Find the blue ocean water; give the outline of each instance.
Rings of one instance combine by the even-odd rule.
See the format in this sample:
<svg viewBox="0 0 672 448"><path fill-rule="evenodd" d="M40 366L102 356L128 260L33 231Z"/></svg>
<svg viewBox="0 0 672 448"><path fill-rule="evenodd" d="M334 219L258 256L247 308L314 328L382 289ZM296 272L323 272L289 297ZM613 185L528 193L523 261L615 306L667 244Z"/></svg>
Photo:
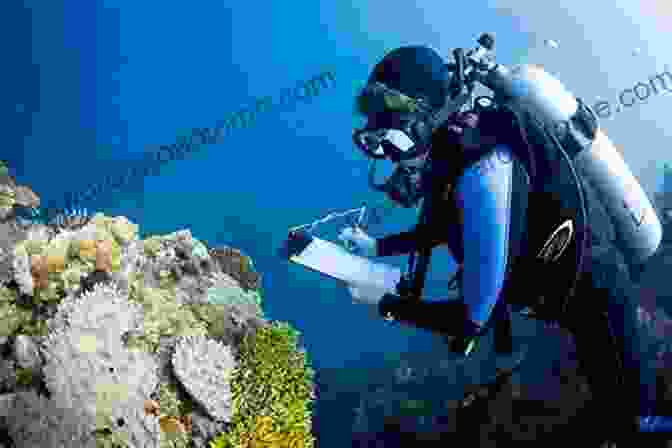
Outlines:
<svg viewBox="0 0 672 448"><path fill-rule="evenodd" d="M1 155L14 169L19 182L31 185L44 200L61 204L66 193L85 189L109 173L122 172L159 145L174 143L176 137L196 127L207 127L261 96L275 96L283 89L330 69L337 81L309 102L298 102L293 110L263 114L252 128L233 131L222 144L208 146L186 159L162 166L160 173L84 205L90 209L127 217L140 224L144 233L165 233L185 228L210 245L229 244L249 254L264 277L265 305L268 317L292 323L301 333L316 368L366 365L406 350L423 350L435 342L432 336L371 319L340 285L286 263L275 255L290 226L307 223L333 210L347 209L378 197L367 191L365 160L356 153L351 143L351 130L359 122L352 112L354 92L362 85L373 65L390 49L408 43L428 44L446 53L455 46L470 47L481 31L497 33L499 62L514 63L525 54L529 38L515 14L507 15L481 0L459 10L466 18L471 11L478 20L457 20L449 2L437 9L445 14L445 25L426 24L419 5L388 10L385 2L296 1L292 2L225 2L219 1L173 2L116 0L39 2L29 0L4 4L2 35L5 46L2 95L0 112L4 126ZM436 287L428 293L441 295L440 284L454 266L448 256L437 256L432 274ZM413 223L413 213L397 212L389 224L377 232L405 229Z"/></svg>
<svg viewBox="0 0 672 448"><path fill-rule="evenodd" d="M304 332L316 365L339 366L346 360L362 359L366 353L391 350L408 345L410 335L370 319L348 301L347 292L337 285L282 262L275 254L289 227L316 219L330 211L355 207L363 200L380 198L367 191L365 160L353 149L350 132L359 119L352 113L354 94L377 59L394 46L408 41L437 43L419 23L416 32L403 37L368 34L361 19L369 13L338 2L299 2L290 10L280 3L242 4L202 1L186 6L173 3L116 1L27 3L12 12L17 18L5 32L17 61L5 74L10 96L3 101L7 137L2 156L10 161L20 182L30 183L45 201L63 205L66 193L82 191L109 174L122 173L148 153L197 127L213 127L218 120L263 96L277 97L283 89L332 69L336 81L309 102L296 101L293 110L261 114L252 128L232 131L221 144L204 146L198 153L162 166L159 173L83 204L90 209L122 214L140 223L145 233L161 233L184 227L211 244L233 244L252 256L264 279L269 317L290 321ZM478 30L447 28L457 45L471 46ZM492 14L480 28L505 28L515 26ZM412 224L414 214L401 212L391 225L401 229ZM515 35L502 42L503 49L516 48Z"/></svg>

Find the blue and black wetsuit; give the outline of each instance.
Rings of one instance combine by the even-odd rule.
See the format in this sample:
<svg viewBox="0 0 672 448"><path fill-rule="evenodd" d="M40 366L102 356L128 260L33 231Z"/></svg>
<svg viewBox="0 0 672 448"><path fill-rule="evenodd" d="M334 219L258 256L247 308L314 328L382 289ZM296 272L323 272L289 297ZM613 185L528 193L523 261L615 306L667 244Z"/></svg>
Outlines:
<svg viewBox="0 0 672 448"><path fill-rule="evenodd" d="M431 180L427 190L427 219L412 230L378 239L378 256L409 254L423 244L433 246L447 244L455 260L462 265L462 300L428 301L407 301L386 297L380 303L380 312L415 326L448 335L465 336L477 335L493 315L499 301L508 305L521 298L509 296L525 294L526 287L515 289L515 294L506 284L514 266L526 281L532 295L532 285L552 280L546 277L542 279L529 272L520 272L522 252L517 240L528 232L529 220L525 219L525 211L534 206L529 200L530 182L523 164L515 157L509 146L500 143L481 154L475 163L469 163L456 175L450 191L446 191L445 184L455 167L433 156ZM560 323L574 335L580 365L589 382L594 400L605 426L601 432L596 426L596 433L611 433L614 427L632 429L636 415L651 415L655 396L655 371L642 355L631 282L624 257L614 244L602 238L599 228L591 232L591 243L576 291ZM598 201L596 197L588 190L586 201ZM613 406L615 398L619 401L618 406Z"/></svg>
<svg viewBox="0 0 672 448"><path fill-rule="evenodd" d="M509 264L512 260L513 246L510 236L517 226L522 226L520 208L524 206L529 183L525 170L515 158L507 145L499 144L485 151L475 160L467 161L467 166L448 184L455 166L439 157L433 157L430 176L425 185L426 191L424 210L425 219L412 230L378 239L378 256L398 255L413 252L421 246L447 244L455 260L462 266L461 283L464 301L428 302L426 306L417 306L415 312L408 309L400 312L398 318L408 321L417 326L450 334L464 330L473 333L488 322L497 303L502 297ZM388 310L395 316L395 306ZM466 320L465 326L461 325L460 320Z"/></svg>

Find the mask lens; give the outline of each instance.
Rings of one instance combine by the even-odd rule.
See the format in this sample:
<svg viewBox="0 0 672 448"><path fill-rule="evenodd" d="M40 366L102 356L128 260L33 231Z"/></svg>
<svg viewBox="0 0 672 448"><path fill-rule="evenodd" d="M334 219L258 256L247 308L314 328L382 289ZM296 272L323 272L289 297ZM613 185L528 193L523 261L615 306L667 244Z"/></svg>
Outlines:
<svg viewBox="0 0 672 448"><path fill-rule="evenodd" d="M398 129L388 129L368 130L367 129L355 131L353 138L355 145L369 157L376 159L381 159L388 158L393 161L396 162L417 158L419 155L418 147L407 133Z"/></svg>

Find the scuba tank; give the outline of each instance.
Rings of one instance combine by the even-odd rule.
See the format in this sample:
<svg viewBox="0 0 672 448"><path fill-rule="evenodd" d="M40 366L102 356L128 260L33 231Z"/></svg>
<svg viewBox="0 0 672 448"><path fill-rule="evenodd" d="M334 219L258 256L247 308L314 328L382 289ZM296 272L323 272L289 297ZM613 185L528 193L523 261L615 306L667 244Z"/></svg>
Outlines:
<svg viewBox="0 0 672 448"><path fill-rule="evenodd" d="M578 175L593 187L610 215L616 230L621 250L635 263L641 263L655 253L662 239L662 226L651 202L615 147L599 124L594 112L565 88L561 82L540 67L532 65L519 65L509 69L498 64L487 76L485 82L496 94L496 100L513 111L533 116L563 147L570 157Z"/></svg>

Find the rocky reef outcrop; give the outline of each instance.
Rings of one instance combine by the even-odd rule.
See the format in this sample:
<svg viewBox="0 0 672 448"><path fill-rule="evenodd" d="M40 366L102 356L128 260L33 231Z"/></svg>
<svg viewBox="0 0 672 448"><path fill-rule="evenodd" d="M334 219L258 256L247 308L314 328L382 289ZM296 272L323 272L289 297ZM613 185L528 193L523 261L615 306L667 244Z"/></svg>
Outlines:
<svg viewBox="0 0 672 448"><path fill-rule="evenodd" d="M103 214L55 216L49 223L38 219L39 197L27 187L17 186L5 165L0 167L0 448L76 448L81 447L152 448L197 448L252 447L270 441L277 447L312 447L311 407L314 396L312 372L296 331L286 324L267 320L262 308L261 277L248 257L232 247L210 248L186 230L139 239L139 226L122 216L112 217Z"/></svg>

